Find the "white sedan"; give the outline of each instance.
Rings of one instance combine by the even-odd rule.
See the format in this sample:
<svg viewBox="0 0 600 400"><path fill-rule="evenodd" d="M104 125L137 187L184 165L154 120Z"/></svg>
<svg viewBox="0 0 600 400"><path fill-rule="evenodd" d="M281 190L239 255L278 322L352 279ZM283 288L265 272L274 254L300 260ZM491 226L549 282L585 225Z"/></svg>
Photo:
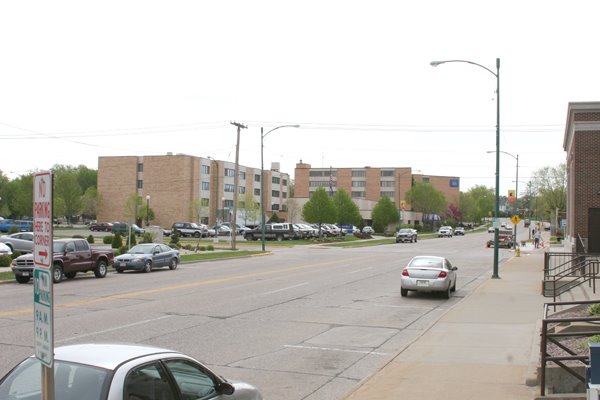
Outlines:
<svg viewBox="0 0 600 400"><path fill-rule="evenodd" d="M1 242L0 243L0 256L4 255L5 256L10 256L12 255L12 251L10 247L5 244Z"/></svg>
<svg viewBox="0 0 600 400"><path fill-rule="evenodd" d="M409 291L441 292L445 298L449 298L451 293L456 290L456 286L457 276L456 271L458 268L452 265L449 260L443 257L433 256L417 256L412 258L408 264L403 270L401 276L401 296L406 297Z"/></svg>
<svg viewBox="0 0 600 400"><path fill-rule="evenodd" d="M246 383L230 381L218 376L204 365L192 358L179 352L150 346L118 344L79 344L55 348L54 363L55 399L100 400L184 399L261 400L262 396L256 388ZM21 363L0 380L0 399L41 399L41 362L33 355Z"/></svg>

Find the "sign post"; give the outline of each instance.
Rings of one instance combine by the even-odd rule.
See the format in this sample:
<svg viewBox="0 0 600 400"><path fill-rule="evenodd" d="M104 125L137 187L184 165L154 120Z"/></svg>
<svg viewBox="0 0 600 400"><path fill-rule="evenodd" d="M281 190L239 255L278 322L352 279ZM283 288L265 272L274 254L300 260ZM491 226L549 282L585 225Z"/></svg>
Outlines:
<svg viewBox="0 0 600 400"><path fill-rule="evenodd" d="M54 400L54 382L53 363L54 359L53 320L53 281L52 277L53 267L53 224L52 199L53 177L47 170L34 174L33 201L33 222L34 246L33 250L34 260L34 329L35 355L42 364L42 400Z"/></svg>

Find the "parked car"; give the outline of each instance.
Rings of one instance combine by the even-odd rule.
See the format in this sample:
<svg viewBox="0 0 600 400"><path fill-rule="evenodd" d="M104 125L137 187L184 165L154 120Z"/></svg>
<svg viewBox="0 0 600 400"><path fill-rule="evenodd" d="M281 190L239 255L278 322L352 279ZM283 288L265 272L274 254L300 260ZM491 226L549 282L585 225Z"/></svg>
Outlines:
<svg viewBox="0 0 600 400"><path fill-rule="evenodd" d="M498 236L498 248L512 248L514 243L513 234L512 230L500 229ZM494 239L489 239L486 243L486 247L490 248L490 247L494 248Z"/></svg>
<svg viewBox="0 0 600 400"><path fill-rule="evenodd" d="M69 279L73 279L80 272L84 272L93 271L96 278L104 278L107 273L108 266L113 263L114 253L110 250L92 249L86 239L82 239L72 238L70 239L57 239L53 241L53 266L52 271L54 283L60 283L65 276ZM15 276L16 281L20 283L27 283L33 275L34 266L33 258L33 254L29 253L18 257L12 261L11 268Z"/></svg>
<svg viewBox="0 0 600 400"><path fill-rule="evenodd" d="M493 233L495 232L495 228L492 226L488 228L487 231L489 233Z"/></svg>
<svg viewBox="0 0 600 400"><path fill-rule="evenodd" d="M15 230L19 232L33 231L33 221L29 220L22 220L4 219L0 221L0 232L10 232L11 230Z"/></svg>
<svg viewBox="0 0 600 400"><path fill-rule="evenodd" d="M224 225L220 224L222 225L217 225L213 228L218 236L231 236L232 231L228 226Z"/></svg>
<svg viewBox="0 0 600 400"><path fill-rule="evenodd" d="M448 226L443 226L439 228L438 233L438 237L452 237L453 235L453 231L452 227Z"/></svg>
<svg viewBox="0 0 600 400"><path fill-rule="evenodd" d="M177 231L180 237L196 237L194 238L207 237L208 235L208 229L204 226L202 226L192 222L177 222L172 225L172 230Z"/></svg>
<svg viewBox="0 0 600 400"><path fill-rule="evenodd" d="M238 224L236 222L236 234L242 235L247 231L251 229L245 226L246 225ZM231 223L227 222L225 222L221 224L228 227L231 229Z"/></svg>
<svg viewBox="0 0 600 400"><path fill-rule="evenodd" d="M117 223L113 223L113 225L111 229L113 234L117 232L119 232L121 236L125 236L126 237L128 236L130 231L138 236L142 236L144 233L146 231L135 224L131 224L131 227L129 224L125 223L121 223L115 222Z"/></svg>
<svg viewBox="0 0 600 400"><path fill-rule="evenodd" d="M90 231L100 231L111 232L113 224L112 223L104 222L94 222L89 224L89 227Z"/></svg>
<svg viewBox="0 0 600 400"><path fill-rule="evenodd" d="M168 237L171 235L172 231L168 229L163 228L160 226L154 225L150 225L145 228L145 233L149 231L156 230L163 234L161 235L164 237Z"/></svg>
<svg viewBox="0 0 600 400"><path fill-rule="evenodd" d="M55 374L53 399L89 399L102 400L125 399L200 399L263 400L257 388L246 383L226 380L195 359L177 351L143 345L103 343L99 344L76 344L54 348L54 368ZM41 399L41 364L35 356L31 356L19 364L0 380L0 399Z"/></svg>
<svg viewBox="0 0 600 400"><path fill-rule="evenodd" d="M403 242L411 242L409 243L417 242L417 234L416 230L409 228L404 228L399 230L396 234L396 243Z"/></svg>
<svg viewBox="0 0 600 400"><path fill-rule="evenodd" d="M11 256L13 252L12 251L10 247L5 244L0 242L0 256Z"/></svg>
<svg viewBox="0 0 600 400"><path fill-rule="evenodd" d="M452 265L449 260L443 257L433 256L417 256L412 258L402 272L400 281L401 291L401 296L406 297L409 291L441 292L445 298L449 298L452 292L456 290L457 274L457 267Z"/></svg>
<svg viewBox="0 0 600 400"><path fill-rule="evenodd" d="M374 229L370 226L365 226L364 228L363 226L362 233L366 233L371 234L375 233Z"/></svg>
<svg viewBox="0 0 600 400"><path fill-rule="evenodd" d="M465 231L464 227L456 227L454 231L454 235L459 235L463 236L465 235Z"/></svg>
<svg viewBox="0 0 600 400"><path fill-rule="evenodd" d="M163 244L157 243L143 243L135 246L128 250L127 253L115 257L114 263L114 267L117 272L121 273L126 270L136 270L146 272L151 272L153 268L168 267L172 270L175 270L180 260L180 255L179 251Z"/></svg>
<svg viewBox="0 0 600 400"><path fill-rule="evenodd" d="M9 235L0 237L0 243L4 243L6 245L10 248L12 252L19 252L23 254L33 252L33 232L20 232Z"/></svg>

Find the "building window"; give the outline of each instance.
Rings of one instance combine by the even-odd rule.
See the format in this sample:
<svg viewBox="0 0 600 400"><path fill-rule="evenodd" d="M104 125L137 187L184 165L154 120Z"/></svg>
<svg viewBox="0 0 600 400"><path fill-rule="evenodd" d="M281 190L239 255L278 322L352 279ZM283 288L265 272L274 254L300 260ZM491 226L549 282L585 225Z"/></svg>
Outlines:
<svg viewBox="0 0 600 400"><path fill-rule="evenodd" d="M225 200L223 204L223 207L226 208L231 208L229 209L233 208L233 200Z"/></svg>
<svg viewBox="0 0 600 400"><path fill-rule="evenodd" d="M232 192L232 194L235 190L235 186L232 184L224 184L224 191L227 192Z"/></svg>
<svg viewBox="0 0 600 400"><path fill-rule="evenodd" d="M352 177L366 177L366 171L362 170L358 170L360 171L352 171Z"/></svg>
<svg viewBox="0 0 600 400"><path fill-rule="evenodd" d="M137 180L137 189L142 189L143 187L143 180Z"/></svg>
<svg viewBox="0 0 600 400"><path fill-rule="evenodd" d="M280 178L278 177L272 177L272 183L275 184L279 184L280 182Z"/></svg>
<svg viewBox="0 0 600 400"><path fill-rule="evenodd" d="M271 209L273 211L279 211L279 204L272 204Z"/></svg>
<svg viewBox="0 0 600 400"><path fill-rule="evenodd" d="M201 184L201 189L204 190L210 190L210 183L206 181L202 181Z"/></svg>
<svg viewBox="0 0 600 400"><path fill-rule="evenodd" d="M312 177L329 177L330 175L334 177L336 177L336 171L331 170L321 171L312 171L312 169L309 173L309 176Z"/></svg>
<svg viewBox="0 0 600 400"><path fill-rule="evenodd" d="M242 171L240 171L240 176L239 174L240 179L246 179L246 172Z"/></svg>
<svg viewBox="0 0 600 400"><path fill-rule="evenodd" d="M387 197L391 199L394 199L394 192L392 191L381 191L380 193L380 197Z"/></svg>
<svg viewBox="0 0 600 400"><path fill-rule="evenodd" d="M380 176L383 177L393 177L394 175L394 171L392 170L382 170Z"/></svg>
<svg viewBox="0 0 600 400"><path fill-rule="evenodd" d="M261 180L261 175L259 174L255 174L254 177L254 181L256 182L260 182Z"/></svg>
<svg viewBox="0 0 600 400"><path fill-rule="evenodd" d="M225 168L224 172L224 176L229 177L235 177L235 169Z"/></svg>
<svg viewBox="0 0 600 400"><path fill-rule="evenodd" d="M259 188L255 188L254 191L254 195L256 196L260 196L260 190Z"/></svg>
<svg viewBox="0 0 600 400"><path fill-rule="evenodd" d="M282 192L282 198L285 198L283 199L287 198L287 192Z"/></svg>
<svg viewBox="0 0 600 400"><path fill-rule="evenodd" d="M276 190L272 190L272 195L270 196L275 197L280 197L280 192Z"/></svg>
<svg viewBox="0 0 600 400"><path fill-rule="evenodd" d="M201 198L201 206L204 207L208 207L209 205L209 199L207 198Z"/></svg>
<svg viewBox="0 0 600 400"><path fill-rule="evenodd" d="M241 194L245 194L246 190L245 192L245 188L244 186L240 186L239 189L239 193Z"/></svg>
<svg viewBox="0 0 600 400"><path fill-rule="evenodd" d="M366 186L366 182L364 181L352 181L352 187L364 187Z"/></svg>
<svg viewBox="0 0 600 400"><path fill-rule="evenodd" d="M329 187L329 181L310 181L309 184L310 187ZM332 181L331 184L332 187L336 187L337 185L337 181Z"/></svg>
<svg viewBox="0 0 600 400"><path fill-rule="evenodd" d="M287 205L285 204L283 204L282 207L281 206L283 212L287 212Z"/></svg>
<svg viewBox="0 0 600 400"><path fill-rule="evenodd" d="M137 166L137 172L143 172L144 168L143 163L138 163Z"/></svg>
<svg viewBox="0 0 600 400"><path fill-rule="evenodd" d="M425 183L430 183L430 178L428 177L423 176L422 178L422 182Z"/></svg>
<svg viewBox="0 0 600 400"><path fill-rule="evenodd" d="M352 191L351 193L351 197L354 198L364 198L365 196L365 192L361 191Z"/></svg>
<svg viewBox="0 0 600 400"><path fill-rule="evenodd" d="M282 184L283 186L287 186L288 182L287 184L287 179L282 179Z"/></svg>
<svg viewBox="0 0 600 400"><path fill-rule="evenodd" d="M210 174L210 166L206 165L202 165L202 173L205 174Z"/></svg>
<svg viewBox="0 0 600 400"><path fill-rule="evenodd" d="M381 187L394 187L395 184L394 181L381 181L380 184Z"/></svg>

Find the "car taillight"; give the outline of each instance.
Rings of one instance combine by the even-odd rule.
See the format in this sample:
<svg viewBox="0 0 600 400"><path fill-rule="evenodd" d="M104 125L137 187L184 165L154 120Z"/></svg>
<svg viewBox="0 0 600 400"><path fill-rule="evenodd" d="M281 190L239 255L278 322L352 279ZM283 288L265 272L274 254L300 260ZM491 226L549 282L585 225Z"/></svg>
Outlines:
<svg viewBox="0 0 600 400"><path fill-rule="evenodd" d="M409 276L408 270L406 269L405 268L402 272L402 276Z"/></svg>
<svg viewBox="0 0 600 400"><path fill-rule="evenodd" d="M438 276L438 278L443 278L447 277L447 273L445 271L441 271Z"/></svg>

